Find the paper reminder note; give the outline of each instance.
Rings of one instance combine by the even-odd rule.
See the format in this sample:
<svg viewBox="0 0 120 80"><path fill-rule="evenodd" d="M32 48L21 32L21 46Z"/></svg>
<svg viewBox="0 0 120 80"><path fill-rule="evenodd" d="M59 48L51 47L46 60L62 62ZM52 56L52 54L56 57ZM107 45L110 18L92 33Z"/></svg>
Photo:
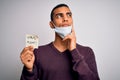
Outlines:
<svg viewBox="0 0 120 80"><path fill-rule="evenodd" d="M35 47L33 48L38 48L38 44L39 40L37 35L35 35L27 34L26 37L26 47L31 46Z"/></svg>

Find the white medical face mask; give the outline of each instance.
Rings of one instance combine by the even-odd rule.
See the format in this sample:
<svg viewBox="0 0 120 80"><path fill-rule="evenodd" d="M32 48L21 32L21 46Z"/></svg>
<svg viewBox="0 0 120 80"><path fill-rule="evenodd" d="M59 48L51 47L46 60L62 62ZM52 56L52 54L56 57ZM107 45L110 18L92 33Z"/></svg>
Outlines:
<svg viewBox="0 0 120 80"><path fill-rule="evenodd" d="M57 34L62 38L63 38L69 34L71 33L72 27L73 26L60 27L56 27L56 25L54 29Z"/></svg>

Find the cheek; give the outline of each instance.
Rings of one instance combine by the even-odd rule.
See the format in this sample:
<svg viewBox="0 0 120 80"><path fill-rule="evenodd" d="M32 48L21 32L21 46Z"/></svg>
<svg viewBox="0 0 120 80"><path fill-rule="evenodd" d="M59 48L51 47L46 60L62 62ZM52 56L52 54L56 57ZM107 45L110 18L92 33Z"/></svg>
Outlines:
<svg viewBox="0 0 120 80"><path fill-rule="evenodd" d="M70 24L73 24L73 20L71 18L69 21Z"/></svg>
<svg viewBox="0 0 120 80"><path fill-rule="evenodd" d="M60 26L58 25L62 24L62 20L58 19L59 20L55 20L55 22L56 26Z"/></svg>

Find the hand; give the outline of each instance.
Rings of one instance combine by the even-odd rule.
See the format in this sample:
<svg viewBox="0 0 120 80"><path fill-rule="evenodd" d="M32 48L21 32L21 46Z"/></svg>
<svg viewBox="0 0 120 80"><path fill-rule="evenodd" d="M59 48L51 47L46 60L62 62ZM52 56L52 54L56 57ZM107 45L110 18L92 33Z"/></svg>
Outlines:
<svg viewBox="0 0 120 80"><path fill-rule="evenodd" d="M21 53L20 57L23 64L24 64L28 71L32 71L35 58L33 51L34 50L32 46L28 46L30 47L25 47Z"/></svg>
<svg viewBox="0 0 120 80"><path fill-rule="evenodd" d="M63 41L67 41L67 44L68 50L72 51L72 50L76 48L76 38L74 28L72 26L72 32L63 39Z"/></svg>

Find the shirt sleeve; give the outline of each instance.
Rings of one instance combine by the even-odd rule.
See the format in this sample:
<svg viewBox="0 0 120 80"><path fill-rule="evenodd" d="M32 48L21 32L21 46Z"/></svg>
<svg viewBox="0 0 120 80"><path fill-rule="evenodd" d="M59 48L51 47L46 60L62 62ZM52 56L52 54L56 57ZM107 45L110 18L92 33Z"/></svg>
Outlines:
<svg viewBox="0 0 120 80"><path fill-rule="evenodd" d="M78 80L100 80L98 75L96 63L94 53L91 48L87 48L89 49L85 50L85 54L88 54L84 56L78 51L77 47L76 49L75 49L71 51L73 66L73 70L78 73Z"/></svg>
<svg viewBox="0 0 120 80"><path fill-rule="evenodd" d="M35 67L35 65L32 72L29 72L24 66L23 69L22 74L20 80L37 80L37 71Z"/></svg>

